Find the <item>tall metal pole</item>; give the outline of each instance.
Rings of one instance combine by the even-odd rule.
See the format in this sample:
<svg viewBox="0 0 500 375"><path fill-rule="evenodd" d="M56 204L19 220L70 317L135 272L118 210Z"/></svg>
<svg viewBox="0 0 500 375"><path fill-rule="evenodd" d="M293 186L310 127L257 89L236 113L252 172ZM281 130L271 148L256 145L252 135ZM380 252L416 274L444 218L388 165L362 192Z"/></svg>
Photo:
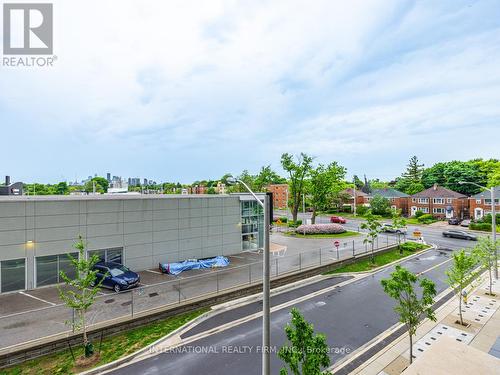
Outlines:
<svg viewBox="0 0 500 375"><path fill-rule="evenodd" d="M495 263L494 272L495 279L498 280L498 249L496 248L497 244L496 239L496 221L495 192L495 188L491 187L490 191L491 195L492 215L492 237L493 245L495 248L495 255L494 259Z"/></svg>
<svg viewBox="0 0 500 375"><path fill-rule="evenodd" d="M243 185L263 209L264 219L264 243L263 266L263 321L262 352L262 375L270 375L270 214L270 200L268 195L266 194L264 198L264 203L260 200L247 184L240 180L235 180Z"/></svg>
<svg viewBox="0 0 500 375"><path fill-rule="evenodd" d="M264 221L265 229L263 263L263 330L262 353L262 375L270 375L270 219L269 215L270 211L270 206L269 197L267 194L264 199Z"/></svg>

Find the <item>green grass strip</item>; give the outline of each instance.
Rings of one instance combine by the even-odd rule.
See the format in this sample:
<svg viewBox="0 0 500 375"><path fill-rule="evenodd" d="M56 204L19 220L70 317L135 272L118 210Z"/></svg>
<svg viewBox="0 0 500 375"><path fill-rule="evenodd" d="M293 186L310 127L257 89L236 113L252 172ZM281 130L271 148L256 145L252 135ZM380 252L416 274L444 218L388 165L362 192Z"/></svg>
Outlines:
<svg viewBox="0 0 500 375"><path fill-rule="evenodd" d="M411 255L415 254L416 251L422 250L428 247L428 246L422 244L414 243L407 242L407 243L402 244L403 252L401 255L400 252L397 248L387 253L381 254L375 256L375 263L371 263L371 259L363 259L356 262L331 271L325 272L324 275L333 274L353 272L364 272L373 270L375 268L380 267L395 261L402 259Z"/></svg>
<svg viewBox="0 0 500 375"><path fill-rule="evenodd" d="M154 342L199 316L208 311L210 308L205 308L172 317L140 327L103 339L100 354L100 360L92 367L96 367L113 361L136 351ZM73 374L91 368L79 369L75 369L75 365L69 349L58 353L45 356L28 361L15 366L0 370L0 374L4 375L37 374ZM83 356L83 349L81 345L72 349L76 358ZM93 342L96 354L99 348L99 340L94 340Z"/></svg>

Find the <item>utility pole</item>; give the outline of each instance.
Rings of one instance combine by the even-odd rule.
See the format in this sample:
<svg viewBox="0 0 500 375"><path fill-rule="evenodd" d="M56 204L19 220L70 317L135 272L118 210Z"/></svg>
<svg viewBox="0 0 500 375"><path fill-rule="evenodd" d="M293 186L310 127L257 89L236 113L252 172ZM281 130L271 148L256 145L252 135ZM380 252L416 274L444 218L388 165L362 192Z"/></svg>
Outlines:
<svg viewBox="0 0 500 375"><path fill-rule="evenodd" d="M354 190L353 211L353 215L356 216L356 185L354 177L353 179L354 184L354 188L353 192Z"/></svg>

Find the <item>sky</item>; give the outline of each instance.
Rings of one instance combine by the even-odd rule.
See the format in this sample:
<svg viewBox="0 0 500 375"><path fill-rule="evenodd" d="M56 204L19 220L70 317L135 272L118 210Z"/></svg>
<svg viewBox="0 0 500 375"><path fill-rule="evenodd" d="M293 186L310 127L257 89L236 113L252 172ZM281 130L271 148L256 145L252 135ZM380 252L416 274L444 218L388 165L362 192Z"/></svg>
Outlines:
<svg viewBox="0 0 500 375"><path fill-rule="evenodd" d="M500 157L500 7L497 1L424 1L386 0L320 1L221 1L158 0L146 1L54 1L54 55L58 56L52 68L0 67L0 141L2 152L0 175L10 174L14 180L52 183L79 180L95 173L183 182L218 178L227 173L239 174L244 168L256 174L261 166L269 164L281 173L280 154L305 152L315 157L315 163L339 162L352 174L389 180L401 174L410 157L415 154L427 167L439 161Z"/></svg>

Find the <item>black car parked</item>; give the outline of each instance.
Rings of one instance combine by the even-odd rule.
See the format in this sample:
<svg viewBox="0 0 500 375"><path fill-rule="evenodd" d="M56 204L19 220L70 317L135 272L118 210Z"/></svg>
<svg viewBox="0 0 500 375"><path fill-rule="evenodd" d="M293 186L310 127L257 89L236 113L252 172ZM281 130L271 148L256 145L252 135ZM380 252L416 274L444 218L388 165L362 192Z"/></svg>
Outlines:
<svg viewBox="0 0 500 375"><path fill-rule="evenodd" d="M444 237L456 238L460 239L471 240L477 240L477 236L473 234L469 233L465 231L455 230L447 230L449 231L445 231L442 233Z"/></svg>
<svg viewBox="0 0 500 375"><path fill-rule="evenodd" d="M94 266L94 270L97 270L96 279L96 284L102 279L103 281L101 286L110 288L117 292L135 287L140 283L140 276L121 264L109 262L99 262Z"/></svg>
<svg viewBox="0 0 500 375"><path fill-rule="evenodd" d="M457 218L451 218L448 220L448 224L451 225L459 225L461 222L461 220Z"/></svg>

